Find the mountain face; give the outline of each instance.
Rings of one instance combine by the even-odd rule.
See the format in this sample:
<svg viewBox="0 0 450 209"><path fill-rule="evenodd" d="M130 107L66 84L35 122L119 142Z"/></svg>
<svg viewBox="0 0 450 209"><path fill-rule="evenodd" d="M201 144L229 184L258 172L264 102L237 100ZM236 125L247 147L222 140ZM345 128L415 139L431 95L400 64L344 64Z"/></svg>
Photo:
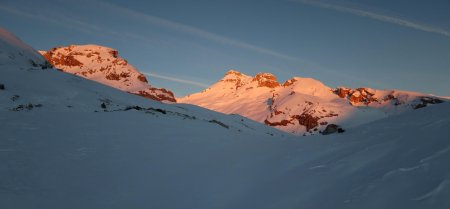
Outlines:
<svg viewBox="0 0 450 209"><path fill-rule="evenodd" d="M118 51L110 48L96 45L72 45L68 46L52 48L50 51L40 51L47 61L57 68L65 72L77 75L124 91L158 101L171 102L176 102L175 98L172 92L163 88L156 88L151 86L144 75L118 55Z"/></svg>
<svg viewBox="0 0 450 209"><path fill-rule="evenodd" d="M115 115L137 114L136 118L147 117L142 123L146 124L161 120L166 120L172 130L185 126L196 127L197 131L213 127L245 135L250 134L254 135L272 137L276 136L283 137L284 133L238 115L230 116L193 105L172 103L163 103L148 99L124 92L122 88L132 92L149 86L147 82L136 83L132 79L146 78L122 59L118 58L114 60L105 53L113 54L114 50L98 46L72 46L53 50L53 56L61 58L50 60L57 65L72 63L73 68L69 68L73 73L64 73L54 67L38 52L4 29L0 28L0 116L8 115L12 118L24 114L42 114L44 118L56 117L61 114L72 115L68 120L72 120L77 114L84 115ZM99 80L103 79L104 72L108 72L112 76L119 73L127 73L127 76L121 76L119 80L112 79L111 85L103 85L102 82L97 82L97 75ZM91 59L94 55L100 63L115 63L120 66L113 65L104 70L96 71L97 63L81 59L85 56ZM116 115L117 122L125 125L129 120L123 120ZM67 56L61 54L59 50L70 51ZM77 75L86 72L89 79ZM110 121L105 120L97 126L102 126ZM77 121L81 124L88 122L81 120ZM0 145L5 138L0 137ZM123 86L113 86L119 83ZM153 132L159 131L156 127ZM180 121L186 121L180 125ZM6 118L0 117L1 121ZM0 132L4 132L1 127Z"/></svg>
<svg viewBox="0 0 450 209"><path fill-rule="evenodd" d="M362 88L352 89L343 87L331 88L318 81L311 78L294 77L282 83L277 82L276 76L269 73L258 73L254 78L230 69L220 81L199 93L194 94L178 99L178 102L193 104L228 114L238 114L290 133L301 135L308 135L318 133L341 132L348 128L407 111L425 107L432 104L442 103L446 99L419 93L394 90L379 90L368 88Z"/></svg>

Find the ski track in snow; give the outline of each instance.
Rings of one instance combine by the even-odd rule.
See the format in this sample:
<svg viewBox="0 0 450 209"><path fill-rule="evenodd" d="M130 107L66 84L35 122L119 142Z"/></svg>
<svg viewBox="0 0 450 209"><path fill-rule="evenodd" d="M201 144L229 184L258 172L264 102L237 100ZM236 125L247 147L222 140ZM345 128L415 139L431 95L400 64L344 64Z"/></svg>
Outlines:
<svg viewBox="0 0 450 209"><path fill-rule="evenodd" d="M420 201L428 199L430 199L431 203L433 203L435 202L434 198L440 194L442 190L443 190L449 187L450 185L450 181L449 179L445 179L431 191L419 197L415 198L413 198L413 200Z"/></svg>
<svg viewBox="0 0 450 209"><path fill-rule="evenodd" d="M425 158L421 160L420 159L420 163L422 163L433 160L433 159L438 158L448 153L449 151L450 153L450 146L449 146L445 148L441 150L440 150L432 155Z"/></svg>

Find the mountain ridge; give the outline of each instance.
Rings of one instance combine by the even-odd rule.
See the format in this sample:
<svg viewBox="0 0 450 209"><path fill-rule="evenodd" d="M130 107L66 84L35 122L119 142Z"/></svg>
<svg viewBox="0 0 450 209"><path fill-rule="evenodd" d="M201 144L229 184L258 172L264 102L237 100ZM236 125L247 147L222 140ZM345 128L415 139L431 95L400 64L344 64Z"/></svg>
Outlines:
<svg viewBox="0 0 450 209"><path fill-rule="evenodd" d="M446 101L446 98L415 92L396 90L381 90L369 88L352 88L340 87L332 88L313 78L294 77L281 83L277 81L276 76L270 73L258 73L253 77L238 71L231 69L219 81L202 91L177 99L179 102L193 104L228 114L239 114L254 120L290 133L301 135L308 135L322 133L330 125L347 128L363 124L406 111L417 109Z"/></svg>

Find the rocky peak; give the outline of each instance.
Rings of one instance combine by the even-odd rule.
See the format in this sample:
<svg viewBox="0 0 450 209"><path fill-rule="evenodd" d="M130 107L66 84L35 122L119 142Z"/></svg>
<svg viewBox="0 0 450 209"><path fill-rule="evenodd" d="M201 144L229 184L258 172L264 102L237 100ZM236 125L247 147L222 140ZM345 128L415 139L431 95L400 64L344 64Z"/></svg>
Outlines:
<svg viewBox="0 0 450 209"><path fill-rule="evenodd" d="M225 76L232 75L238 76L242 76L243 74L242 73L237 71L233 69L231 69L225 73Z"/></svg>
<svg viewBox="0 0 450 209"><path fill-rule="evenodd" d="M280 86L280 85L277 80L276 76L272 75L274 74L266 73L259 73L251 80L257 82L258 82L258 87L263 87L274 88Z"/></svg>
<svg viewBox="0 0 450 209"><path fill-rule="evenodd" d="M222 82L231 83L234 85L235 85L235 89L237 89L245 85L249 79L250 77L240 72L239 72L232 69L228 71L221 80Z"/></svg>
<svg viewBox="0 0 450 209"><path fill-rule="evenodd" d="M248 77L240 72L236 71L232 69L225 73L225 74L222 80L222 81L231 82L235 82L239 80L242 80L243 77Z"/></svg>
<svg viewBox="0 0 450 209"><path fill-rule="evenodd" d="M40 51L44 58L54 66L62 71L74 74L121 90L148 98L160 101L176 102L172 92L165 89L152 87L148 82L146 77L133 66L129 64L126 60L120 57L118 51L114 49L102 46L94 45L68 45L70 46L55 47L48 51Z"/></svg>

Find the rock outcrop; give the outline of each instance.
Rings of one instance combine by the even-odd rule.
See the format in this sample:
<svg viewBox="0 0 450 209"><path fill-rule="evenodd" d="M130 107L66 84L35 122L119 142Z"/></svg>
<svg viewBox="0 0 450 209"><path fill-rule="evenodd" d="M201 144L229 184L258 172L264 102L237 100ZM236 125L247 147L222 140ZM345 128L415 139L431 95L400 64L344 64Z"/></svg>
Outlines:
<svg viewBox="0 0 450 209"><path fill-rule="evenodd" d="M156 88L150 85L146 77L133 66L129 64L126 60L120 57L117 50L106 47L95 45L72 45L68 46L52 48L50 51L40 51L44 58L55 67L65 72L74 74L124 91L158 101L169 102L177 102L172 92L163 88Z"/></svg>
<svg viewBox="0 0 450 209"><path fill-rule="evenodd" d="M280 85L277 81L277 79L273 74L267 73L259 73L251 80L258 83L258 87L263 87L274 88L279 86Z"/></svg>
<svg viewBox="0 0 450 209"><path fill-rule="evenodd" d="M425 107L431 104L438 104L444 102L444 100L430 95L420 94L413 92L405 92L393 90L378 90L367 88L358 88L354 89L342 87L338 87L332 91L341 98L348 100L351 105L357 106L374 104L378 104L389 103L395 106L409 104L413 109L417 109Z"/></svg>
<svg viewBox="0 0 450 209"><path fill-rule="evenodd" d="M339 126L339 125L334 124L330 124L328 125L327 125L325 129L322 133L323 135L327 135L335 133L342 133L346 131Z"/></svg>

